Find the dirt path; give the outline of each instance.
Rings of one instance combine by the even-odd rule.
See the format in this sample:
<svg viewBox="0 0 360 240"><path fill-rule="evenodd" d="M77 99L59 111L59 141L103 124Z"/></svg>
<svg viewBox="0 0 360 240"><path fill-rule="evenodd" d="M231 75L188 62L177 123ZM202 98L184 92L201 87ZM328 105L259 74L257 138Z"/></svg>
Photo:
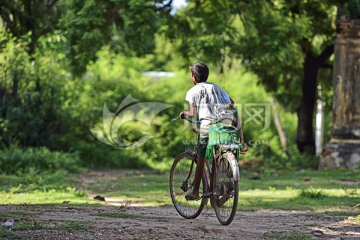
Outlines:
<svg viewBox="0 0 360 240"><path fill-rule="evenodd" d="M187 220L182 218L173 207L143 207L130 204L126 202L117 202L117 206L110 202L104 202L104 205L75 206L66 204L58 205L0 205L0 213L17 216L15 224L22 224L25 229L14 231L12 238L23 239L247 239L331 239L335 240L346 239L360 239L360 224L346 216L331 216L317 215L309 211L274 211L238 212L231 226L223 226L218 222L212 209L205 209L196 220ZM102 177L106 173L92 173L87 176L81 176L83 185L91 184L94 178ZM4 237L11 238L10 234ZM0 235L0 239L5 236Z"/></svg>
<svg viewBox="0 0 360 240"><path fill-rule="evenodd" d="M334 216L327 216L323 217L315 216L309 212L277 211L238 212L233 223L229 226L220 226L212 210L205 210L196 220L186 220L181 218L172 207L134 207L94 206L40 205L1 205L0 212L26 212L30 214L34 229L16 232L21 239L199 239L203 238L212 239L310 239L305 236L318 236L324 239L360 239L360 226L348 221L348 217ZM29 217L26 218L18 220L23 221L29 221Z"/></svg>

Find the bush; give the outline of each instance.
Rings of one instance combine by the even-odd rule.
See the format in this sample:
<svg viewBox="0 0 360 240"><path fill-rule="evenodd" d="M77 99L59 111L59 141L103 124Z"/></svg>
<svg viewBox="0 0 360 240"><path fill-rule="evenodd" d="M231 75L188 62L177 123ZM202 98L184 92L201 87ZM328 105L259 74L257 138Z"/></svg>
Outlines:
<svg viewBox="0 0 360 240"><path fill-rule="evenodd" d="M0 172L4 174L14 174L24 172L33 172L35 168L36 172L49 172L53 173L61 169L70 172L78 172L80 169L80 159L78 153L66 153L57 151L53 152L48 149L44 147L38 148L32 148L22 149L15 146L11 146L10 148L1 150L0 153Z"/></svg>

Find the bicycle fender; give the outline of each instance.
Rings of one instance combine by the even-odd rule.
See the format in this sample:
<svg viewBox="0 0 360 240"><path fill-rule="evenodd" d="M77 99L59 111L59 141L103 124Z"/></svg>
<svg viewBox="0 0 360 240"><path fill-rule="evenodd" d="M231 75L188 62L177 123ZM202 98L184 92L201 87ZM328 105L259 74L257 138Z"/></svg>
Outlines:
<svg viewBox="0 0 360 240"><path fill-rule="evenodd" d="M185 153L188 153L192 155L194 159L195 158L196 160L197 156L197 155L195 151L191 149L185 149Z"/></svg>
<svg viewBox="0 0 360 240"><path fill-rule="evenodd" d="M223 154L229 162L231 166L233 174L234 180L239 181L240 179L240 174L238 164L238 162L236 158L233 153L229 152Z"/></svg>

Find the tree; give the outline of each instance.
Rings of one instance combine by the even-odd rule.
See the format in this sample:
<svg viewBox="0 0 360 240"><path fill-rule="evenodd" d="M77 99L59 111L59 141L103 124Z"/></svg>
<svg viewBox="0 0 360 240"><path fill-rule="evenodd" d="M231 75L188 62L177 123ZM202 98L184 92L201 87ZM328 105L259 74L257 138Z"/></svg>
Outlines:
<svg viewBox="0 0 360 240"><path fill-rule="evenodd" d="M30 34L30 40L28 52L31 56L35 51L36 45L39 38L44 35L53 31L55 28L62 13L64 3L60 0L46 0L42 1L36 0L3 0L0 5L0 16L4 26L7 30L13 34L16 38L20 38L26 34Z"/></svg>
<svg viewBox="0 0 360 240"><path fill-rule="evenodd" d="M313 127L314 108L317 95L317 87L320 83L329 89L331 85L330 57L333 52L332 42L335 36L336 5L342 5L346 1L322 1L318 0L308 1L295 1L289 0L275 1L265 0L236 2L232 1L208 0L189 0L187 8L177 14L173 20L177 29L168 31L171 39L179 39L180 50L185 57L201 55L209 62L223 65L225 57L242 59L244 65L259 76L259 81L284 105L291 109L298 105L296 109L298 120L296 143L300 152L313 154L315 150Z"/></svg>
<svg viewBox="0 0 360 240"><path fill-rule="evenodd" d="M43 1L35 0L5 0L0 3L0 138L0 144L8 146L14 143L24 146L34 146L51 145L52 134L57 134L70 129L70 126L62 130L66 114L61 109L61 105L68 92L65 85L71 81L66 75L69 70L78 75L83 74L88 63L96 58L97 51L104 45L108 43L113 43L114 49L129 55L135 54L142 55L149 53L154 49L153 38L162 15L170 14L172 1L155 1L117 0L113 1L47 0ZM67 49L71 64L64 64L63 53Z"/></svg>
<svg viewBox="0 0 360 240"><path fill-rule="evenodd" d="M129 56L135 55L140 56L147 54L152 53L155 47L155 34L166 17L170 15L172 0L165 1L161 0L152 1L122 0L106 1L108 0L90 0L86 1L78 0L72 0L66 14L61 20L69 45L68 55L71 61L72 73L79 75L83 74L89 61L96 59L96 54L105 43L112 45L114 51L121 52Z"/></svg>

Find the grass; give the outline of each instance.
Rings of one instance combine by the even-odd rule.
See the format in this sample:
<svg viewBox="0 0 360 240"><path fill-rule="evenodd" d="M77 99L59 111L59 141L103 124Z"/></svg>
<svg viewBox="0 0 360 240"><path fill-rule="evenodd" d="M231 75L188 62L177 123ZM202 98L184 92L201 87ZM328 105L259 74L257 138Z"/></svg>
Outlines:
<svg viewBox="0 0 360 240"><path fill-rule="evenodd" d="M137 219L144 218L143 216L135 214L123 213L118 213L104 212L100 212L102 213L97 213L96 216L105 217L117 218L130 219Z"/></svg>
<svg viewBox="0 0 360 240"><path fill-rule="evenodd" d="M171 200L168 193L169 191L168 176L164 174L140 174L136 175L130 176L115 180L111 178L105 178L101 179L96 183L91 185L90 191L98 193L101 195L120 200L129 200L133 203L136 203L147 206L155 206L166 205L170 204Z"/></svg>
<svg viewBox="0 0 360 240"><path fill-rule="evenodd" d="M29 217L25 218L23 217L19 218L16 216L29 216L29 214L23 214L17 215L16 212L10 212L8 213L15 221L14 227L11 229L7 229L3 227L0 227L0 238L11 239L19 239L24 237L20 235L22 231L31 231L43 229L44 230L55 230L69 232L77 232L82 231L84 232L89 230L87 222L69 221L62 222L58 225L54 225L50 223L46 222L40 222Z"/></svg>
<svg viewBox="0 0 360 240"><path fill-rule="evenodd" d="M307 240L318 239L316 238L315 238L310 235L302 233L292 231L282 232L273 231L268 233L267 233L264 235L265 239L269 239L268 238L272 239L285 240L289 239L294 240Z"/></svg>
<svg viewBox="0 0 360 240"><path fill-rule="evenodd" d="M63 230L61 231L71 232L84 231L88 231L89 229L88 224L86 222L72 221L68 221L58 226L49 228L50 229Z"/></svg>
<svg viewBox="0 0 360 240"><path fill-rule="evenodd" d="M329 195L324 192L324 191L320 189L309 188L307 189L302 189L300 193L300 197L308 198L313 199L322 199L329 196Z"/></svg>
<svg viewBox="0 0 360 240"><path fill-rule="evenodd" d="M135 214L133 214L122 212L113 213L109 212L100 212L96 214L95 215L95 216L106 217L116 218L127 219L152 219L161 220L165 220L168 218L161 216L150 216Z"/></svg>
<svg viewBox="0 0 360 240"><path fill-rule="evenodd" d="M4 229L0 229L0 239L20 239L21 237L20 235L15 232L11 231L13 230Z"/></svg>
<svg viewBox="0 0 360 240"><path fill-rule="evenodd" d="M360 174L348 170L335 170L315 171L275 172L264 175L258 180L251 180L252 172L242 172L240 184L240 192L238 209L242 211L254 211L262 209L305 210L311 210L316 214L343 214L351 216L356 216L360 214L359 208L354 208L360 201ZM119 178L112 176L100 178L88 187L87 191L121 201L130 201L135 204L150 206L172 205L169 195L169 174L161 174L147 171L139 172ZM45 181L41 184L28 184L20 177L0 175L0 181L7 183L0 187L0 199L2 204L60 204L66 202L72 204L94 204L99 202L87 198L85 193L76 189L77 182L71 177L56 175L54 179ZM48 175L42 179L50 179Z"/></svg>
<svg viewBox="0 0 360 240"><path fill-rule="evenodd" d="M64 172L50 173L45 173L39 174L36 178L28 174L14 175L0 175L0 182L2 183L0 187L0 204L61 204L65 202L73 204L81 204L96 203L96 201L89 200L87 196L84 192L77 190L77 181Z"/></svg>
<svg viewBox="0 0 360 240"><path fill-rule="evenodd" d="M339 170L280 172L275 172L261 176L259 180L252 180L252 173L243 171L241 175L238 211L255 211L263 209L290 210L310 210L314 217L325 216L347 216L355 223L360 223L360 174L348 170ZM166 217L150 216L126 213L127 202L147 206L160 206L165 205L172 206L168 187L169 178L168 174L160 174L149 171L137 171L119 178L113 175L104 175L82 192L77 189L78 183L75 178L64 174L42 175L40 181L36 180L29 182L28 176L14 176L0 175L0 204L37 204L41 207L45 204L75 204L86 205L100 203L89 199L84 191L95 193L104 197L118 200L126 203L116 212L98 212L92 216L96 217L102 217L128 219L147 219L166 220ZM89 223L78 221L62 221L56 224L35 220L33 214L22 211L11 211L0 214L0 223L10 218L14 219L16 223L11 231L0 226L0 239L22 239L24 231L41 230L55 230L67 232L84 232L89 231ZM315 239L310 235L293 231L283 232L273 231L265 234L263 239L295 239L302 240Z"/></svg>
<svg viewBox="0 0 360 240"><path fill-rule="evenodd" d="M255 211L261 209L306 210L312 210L318 214L329 212L347 213L350 212L358 213L360 212L352 207L360 203L360 178L358 174L351 171L343 170L327 170L322 172L317 171L280 172L266 175L259 180L250 180L251 173L243 173L240 183L240 192L238 209L244 211ZM139 174L115 180L111 178L103 178L91 186L90 190L104 196L118 199L123 201L130 200L134 203L145 205L157 206L162 205L172 205L168 190L168 175L160 174Z"/></svg>

